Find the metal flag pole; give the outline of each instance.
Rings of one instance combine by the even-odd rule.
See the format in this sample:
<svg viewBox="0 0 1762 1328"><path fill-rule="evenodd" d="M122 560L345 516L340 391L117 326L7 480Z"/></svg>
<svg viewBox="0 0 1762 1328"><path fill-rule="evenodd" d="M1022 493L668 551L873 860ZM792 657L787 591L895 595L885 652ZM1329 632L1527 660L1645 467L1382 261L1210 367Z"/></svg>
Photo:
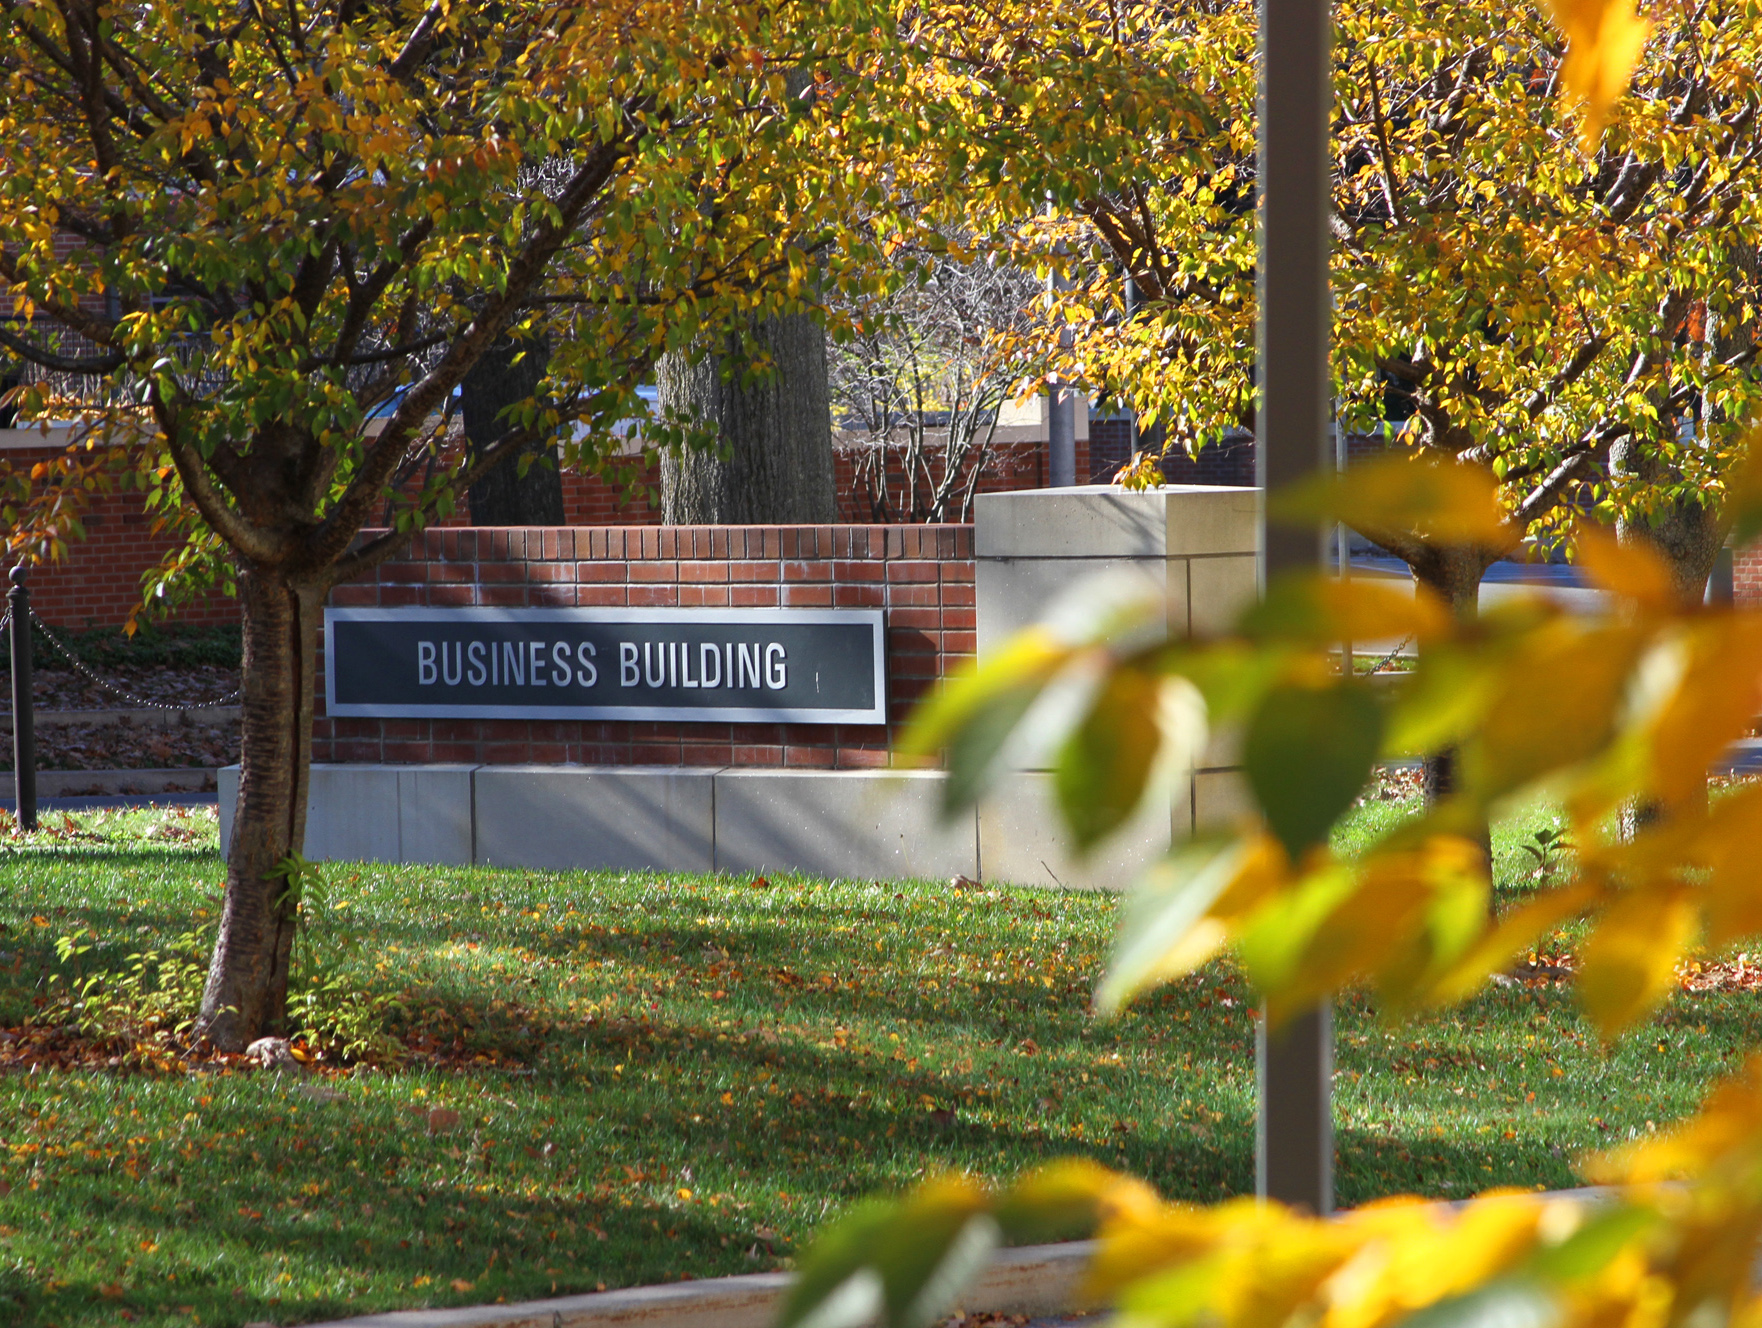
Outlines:
<svg viewBox="0 0 1762 1328"><path fill-rule="evenodd" d="M1264 492L1280 489L1332 465L1329 453L1328 294L1329 124L1332 105L1329 0L1261 0L1258 176L1259 187L1257 481ZM1257 1039L1257 1193L1324 1214L1332 1208L1331 1012L1325 1005L1268 1035L1263 1014ZM1325 532L1265 525L1263 513L1263 576L1327 566Z"/></svg>

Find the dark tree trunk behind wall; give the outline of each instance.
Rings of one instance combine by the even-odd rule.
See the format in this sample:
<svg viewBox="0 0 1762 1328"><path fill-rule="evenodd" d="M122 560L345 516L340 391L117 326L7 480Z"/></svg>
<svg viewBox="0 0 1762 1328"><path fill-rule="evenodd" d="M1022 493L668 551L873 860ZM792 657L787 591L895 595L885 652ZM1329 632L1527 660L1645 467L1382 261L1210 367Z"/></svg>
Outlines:
<svg viewBox="0 0 1762 1328"><path fill-rule="evenodd" d="M542 339L515 340L503 337L487 350L461 383L460 402L468 445L474 455L480 454L501 438L510 426L501 411L532 396L549 363L549 347ZM469 488L469 505L473 524L484 526L563 525L565 518L561 477L552 454L549 465L538 459L520 476L520 459L547 451L546 444L535 444L506 459Z"/></svg>
<svg viewBox="0 0 1762 1328"><path fill-rule="evenodd" d="M707 451L662 455L662 520L668 524L822 524L837 520L827 367L824 331L810 315L796 314L761 322L754 330L755 341L770 358L772 366L756 375L748 374L731 340L724 352L692 364L677 356L664 357L656 370L659 404L688 414L715 429L725 456Z"/></svg>

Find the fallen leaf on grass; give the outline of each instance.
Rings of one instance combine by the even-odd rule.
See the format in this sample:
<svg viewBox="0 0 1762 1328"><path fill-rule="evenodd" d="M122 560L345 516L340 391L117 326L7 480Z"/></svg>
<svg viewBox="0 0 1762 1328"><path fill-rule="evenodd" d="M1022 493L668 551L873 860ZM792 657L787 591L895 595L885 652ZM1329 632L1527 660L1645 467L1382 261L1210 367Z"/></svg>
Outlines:
<svg viewBox="0 0 1762 1328"><path fill-rule="evenodd" d="M429 1134L442 1133L451 1130L459 1124L460 1116L457 1111L437 1107L426 1114L426 1123Z"/></svg>
<svg viewBox="0 0 1762 1328"><path fill-rule="evenodd" d="M455 1278L450 1282L451 1287L455 1292L464 1293L471 1291L474 1286L473 1282L460 1278Z"/></svg>

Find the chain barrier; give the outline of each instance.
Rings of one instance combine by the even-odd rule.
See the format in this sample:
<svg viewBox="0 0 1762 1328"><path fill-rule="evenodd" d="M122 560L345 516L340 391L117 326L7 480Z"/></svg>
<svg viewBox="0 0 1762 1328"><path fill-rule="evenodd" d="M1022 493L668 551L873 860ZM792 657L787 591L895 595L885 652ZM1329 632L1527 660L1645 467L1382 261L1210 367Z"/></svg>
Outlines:
<svg viewBox="0 0 1762 1328"><path fill-rule="evenodd" d="M1380 672L1395 661L1412 641L1414 637L1410 634L1402 639L1396 647L1369 669L1364 671L1367 674L1375 674Z"/></svg>
<svg viewBox="0 0 1762 1328"><path fill-rule="evenodd" d="M219 698L194 703L170 704L141 698L100 677L84 664L39 616L33 608L30 612L31 621L40 630L51 645L78 674L101 689L129 703L132 707L174 712L227 705L238 700L242 694L242 689L237 689Z"/></svg>

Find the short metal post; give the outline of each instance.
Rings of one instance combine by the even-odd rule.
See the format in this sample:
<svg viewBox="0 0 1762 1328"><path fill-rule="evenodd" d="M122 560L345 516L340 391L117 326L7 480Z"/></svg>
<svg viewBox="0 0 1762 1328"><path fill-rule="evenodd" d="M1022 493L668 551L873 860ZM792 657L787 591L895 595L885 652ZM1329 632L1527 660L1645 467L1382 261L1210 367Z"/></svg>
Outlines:
<svg viewBox="0 0 1762 1328"><path fill-rule="evenodd" d="M1257 480L1264 490L1280 489L1334 465L1328 441L1330 389L1328 357L1330 310L1328 279L1330 184L1329 128L1332 108L1330 0L1261 0L1258 180L1260 201L1258 334L1261 395L1257 403ZM1268 1035L1263 1018L1257 1051L1259 1088L1257 1190L1260 1195L1324 1214L1332 1208L1331 1017L1325 1006ZM1303 529L1263 527L1265 572L1326 568L1326 537L1322 528Z"/></svg>
<svg viewBox="0 0 1762 1328"><path fill-rule="evenodd" d="M21 564L11 569L8 602L10 614L10 655L12 686L13 761L17 820L22 830L31 831L37 829L36 762L34 741L33 683L29 593L25 583L26 568Z"/></svg>

